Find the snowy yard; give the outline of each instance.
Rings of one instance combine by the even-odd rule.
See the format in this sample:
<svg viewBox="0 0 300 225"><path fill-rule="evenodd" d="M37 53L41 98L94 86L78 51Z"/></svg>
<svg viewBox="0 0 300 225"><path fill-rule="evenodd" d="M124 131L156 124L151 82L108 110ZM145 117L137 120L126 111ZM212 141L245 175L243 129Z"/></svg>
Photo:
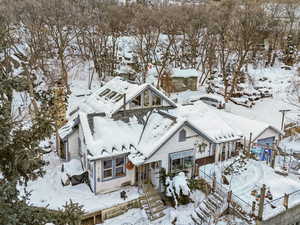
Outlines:
<svg viewBox="0 0 300 225"><path fill-rule="evenodd" d="M105 221L102 225L173 225L172 222L176 216L177 218L176 225L193 225L195 224L192 220L190 215L196 205L192 204L188 204L190 205L179 206L176 210L172 208L168 208L165 210L166 216L159 220L153 222L149 222L146 215L145 215L144 211L137 209L131 209L126 213L118 217L113 218ZM232 216L221 217L217 223L213 223L213 225L226 225L229 223L226 221L235 221L237 225L246 225L246 223Z"/></svg>
<svg viewBox="0 0 300 225"><path fill-rule="evenodd" d="M244 169L241 169L239 173L227 177L230 184L224 187L232 190L234 195L235 195L251 206L253 201L256 201L256 196L251 195L251 191L255 190L259 193L262 186L265 184L267 188L271 193L273 198L270 200L266 198L265 203L265 208L264 219L268 218L282 211L285 208L282 206L283 198L284 194L288 194L300 190L300 184L299 176L292 174L287 175L289 176L283 176L275 173L275 170L268 165L267 165L265 161L258 161L250 159ZM224 168L233 161L229 160L221 165L213 166L215 165L208 165L200 168L200 170L211 176L212 176L214 171L219 171L219 167ZM298 193L290 196L290 206L300 203L300 191ZM271 202L277 207L273 210L269 204ZM275 168L280 166L280 162L276 162ZM277 201L278 198L282 198ZM276 200L273 202L271 201Z"/></svg>
<svg viewBox="0 0 300 225"><path fill-rule="evenodd" d="M51 163L46 167L46 173L44 177L32 182L28 183L28 190L32 190L31 202L33 205L43 207L47 206L52 209L57 209L62 207L65 203L71 199L72 201L83 205L86 212L91 212L110 207L117 204L125 202L124 200L120 198L120 193L122 190L126 190L128 198L125 200L128 201L138 198L140 195L138 189L135 187L125 187L121 190L120 190L105 194L100 194L94 195L86 184L80 184L75 186L71 186L71 185L63 187L61 181L62 174L61 169L62 162L55 153L49 153L51 154L45 155L45 159ZM72 162L65 164L65 169L68 169L69 166L71 170L80 172L80 166L78 169L78 164ZM77 164L77 168L73 168L76 166Z"/></svg>

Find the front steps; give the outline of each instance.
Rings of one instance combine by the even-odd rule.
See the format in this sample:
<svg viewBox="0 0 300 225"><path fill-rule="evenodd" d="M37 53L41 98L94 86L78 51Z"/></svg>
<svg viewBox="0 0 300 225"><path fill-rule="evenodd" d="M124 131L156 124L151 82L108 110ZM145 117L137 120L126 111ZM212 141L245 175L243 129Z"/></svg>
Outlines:
<svg viewBox="0 0 300 225"><path fill-rule="evenodd" d="M192 220L198 225L206 225L208 224L216 218L220 216L226 209L227 203L226 198L222 197L222 196L215 192L206 197L207 198L202 201L199 206L193 212L191 216Z"/></svg>
<svg viewBox="0 0 300 225"><path fill-rule="evenodd" d="M158 192L149 184L145 184L143 188L145 195L140 201L142 207L145 211L150 221L152 221L156 220L165 216L165 215L164 211L165 207Z"/></svg>

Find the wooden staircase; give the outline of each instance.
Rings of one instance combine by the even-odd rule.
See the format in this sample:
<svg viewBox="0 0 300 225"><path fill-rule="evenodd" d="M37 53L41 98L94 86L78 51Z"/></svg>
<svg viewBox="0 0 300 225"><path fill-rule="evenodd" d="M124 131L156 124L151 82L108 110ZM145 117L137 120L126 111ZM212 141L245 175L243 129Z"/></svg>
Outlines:
<svg viewBox="0 0 300 225"><path fill-rule="evenodd" d="M216 192L213 193L206 197L200 204L193 212L191 216L192 220L198 225L205 225L210 224L211 221L215 218L219 217L226 210L227 206L227 200L221 195Z"/></svg>
<svg viewBox="0 0 300 225"><path fill-rule="evenodd" d="M144 183L143 188L145 195L140 201L142 207L145 211L150 221L152 221L156 220L165 216L164 209L166 208L163 203L159 194L152 186L151 184L145 184Z"/></svg>

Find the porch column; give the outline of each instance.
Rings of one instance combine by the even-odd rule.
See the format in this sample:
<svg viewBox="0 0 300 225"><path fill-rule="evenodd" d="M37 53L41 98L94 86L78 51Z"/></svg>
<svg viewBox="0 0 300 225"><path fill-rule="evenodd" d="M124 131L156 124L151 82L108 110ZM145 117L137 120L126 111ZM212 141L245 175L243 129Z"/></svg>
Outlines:
<svg viewBox="0 0 300 225"><path fill-rule="evenodd" d="M224 143L225 145L225 160L229 159L228 158L229 152L229 141L228 143Z"/></svg>
<svg viewBox="0 0 300 225"><path fill-rule="evenodd" d="M216 144L215 157L215 163L218 163L219 159L219 151L220 153L219 148L219 144Z"/></svg>

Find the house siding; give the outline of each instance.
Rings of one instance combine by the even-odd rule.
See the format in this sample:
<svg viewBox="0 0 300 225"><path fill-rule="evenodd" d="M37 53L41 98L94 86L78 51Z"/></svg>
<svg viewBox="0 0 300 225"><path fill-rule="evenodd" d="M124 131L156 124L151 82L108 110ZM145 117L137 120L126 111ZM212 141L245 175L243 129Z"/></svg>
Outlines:
<svg viewBox="0 0 300 225"><path fill-rule="evenodd" d="M205 140L187 126L184 126L175 133L158 151L145 162L146 163L161 161L161 166L167 170L168 172L170 167L169 162L169 154L172 153L179 152L187 150L194 150L194 145L196 142L200 142L200 143ZM185 129L187 138L184 142L179 142L179 132L183 129ZM195 158L199 157L198 153L197 155L196 153Z"/></svg>
<svg viewBox="0 0 300 225"><path fill-rule="evenodd" d="M271 137L275 137L275 139L278 139L279 137L279 133L275 131L275 130L271 128L267 128L266 130L255 139L255 142L259 141L258 140L267 138Z"/></svg>
<svg viewBox="0 0 300 225"><path fill-rule="evenodd" d="M79 150L78 138L79 134L79 129L77 128L69 135L68 142L68 160L75 159L80 159Z"/></svg>
<svg viewBox="0 0 300 225"><path fill-rule="evenodd" d="M114 178L107 180L103 181L102 176L102 160L100 159L95 161L95 170L96 170L94 174L95 175L96 185L95 184L96 193L94 194L109 192L116 190L118 190L122 185L123 184L128 182L132 185L134 184L135 178L135 169L129 170L125 168L126 170L126 176L119 178Z"/></svg>

